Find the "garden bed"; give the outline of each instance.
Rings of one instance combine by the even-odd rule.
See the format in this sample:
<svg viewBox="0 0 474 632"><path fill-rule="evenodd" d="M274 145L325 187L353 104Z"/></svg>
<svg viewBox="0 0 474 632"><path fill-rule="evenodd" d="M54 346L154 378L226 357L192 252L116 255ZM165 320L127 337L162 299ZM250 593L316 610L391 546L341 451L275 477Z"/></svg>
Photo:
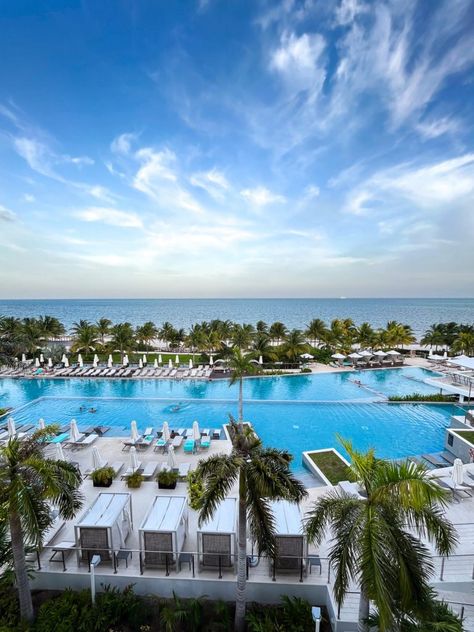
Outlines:
<svg viewBox="0 0 474 632"><path fill-rule="evenodd" d="M474 445L474 429L472 430L452 430L453 434L454 433L466 441Z"/></svg>
<svg viewBox="0 0 474 632"><path fill-rule="evenodd" d="M303 463L327 485L336 485L343 480L348 480L347 468L351 465L338 451L333 448L310 451L303 452Z"/></svg>

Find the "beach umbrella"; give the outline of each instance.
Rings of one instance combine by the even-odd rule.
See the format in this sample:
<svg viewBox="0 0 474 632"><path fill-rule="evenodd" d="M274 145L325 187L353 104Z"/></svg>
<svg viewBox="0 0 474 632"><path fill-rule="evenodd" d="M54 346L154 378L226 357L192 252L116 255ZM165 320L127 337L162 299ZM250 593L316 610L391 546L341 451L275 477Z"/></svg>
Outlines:
<svg viewBox="0 0 474 632"><path fill-rule="evenodd" d="M363 350L359 352L361 357L363 357L368 358L373 356L373 353L367 350Z"/></svg>
<svg viewBox="0 0 474 632"><path fill-rule="evenodd" d="M381 357L385 357L387 354L383 351L379 350L374 352L374 356Z"/></svg>
<svg viewBox="0 0 474 632"><path fill-rule="evenodd" d="M453 481L455 485L464 485L464 479L463 464L460 458L455 458L451 474Z"/></svg>
<svg viewBox="0 0 474 632"><path fill-rule="evenodd" d="M162 356L163 355L159 354L158 359L158 363L161 364L162 364Z"/></svg>
<svg viewBox="0 0 474 632"><path fill-rule="evenodd" d="M72 419L70 423L70 436L69 438L71 442L76 442L79 440L80 436L79 429L78 431L77 423L75 419Z"/></svg>
<svg viewBox="0 0 474 632"><path fill-rule="evenodd" d="M108 368L112 368L113 364L113 358L111 354L110 353L108 358L107 365Z"/></svg>
<svg viewBox="0 0 474 632"><path fill-rule="evenodd" d="M94 357L92 364L93 367L96 368L97 368L97 363Z"/></svg>
<svg viewBox="0 0 474 632"><path fill-rule="evenodd" d="M263 365L263 357L261 354L259 357L258 363L261 365Z"/></svg>
<svg viewBox="0 0 474 632"><path fill-rule="evenodd" d="M168 454L167 463L168 467L172 470L177 469L177 463L174 451L174 447L170 446L168 450Z"/></svg>
<svg viewBox="0 0 474 632"><path fill-rule="evenodd" d="M213 366L214 362L213 356L211 354L209 362L210 366Z"/></svg>
<svg viewBox="0 0 474 632"><path fill-rule="evenodd" d="M143 353L142 360L143 364L147 364L147 356L144 354Z"/></svg>
<svg viewBox="0 0 474 632"><path fill-rule="evenodd" d="M170 439L170 432L169 425L167 421L166 420L163 424L162 431L162 439L166 440L164 441L169 441Z"/></svg>
<svg viewBox="0 0 474 632"><path fill-rule="evenodd" d="M25 353L22 353L21 360L22 363L26 363L26 357Z"/></svg>
<svg viewBox="0 0 474 632"><path fill-rule="evenodd" d="M158 362L156 358L155 357L154 364L155 365L153 365L155 369L158 368Z"/></svg>
<svg viewBox="0 0 474 632"><path fill-rule="evenodd" d="M77 361L78 365L82 368L83 366L83 359L81 354L78 354Z"/></svg>
<svg viewBox="0 0 474 632"><path fill-rule="evenodd" d="M131 438L132 442L134 442L138 441L139 437L139 435L137 427L137 422L134 420L132 420L131 423Z"/></svg>
<svg viewBox="0 0 474 632"><path fill-rule="evenodd" d="M193 422L192 430L192 434L193 438L195 441L200 440L201 436L201 435L198 422L196 421Z"/></svg>
<svg viewBox="0 0 474 632"><path fill-rule="evenodd" d="M346 358L346 356L340 353L335 353L331 356L333 359L342 360Z"/></svg>
<svg viewBox="0 0 474 632"><path fill-rule="evenodd" d="M66 460L61 443L57 443L56 446L56 460L62 461L66 461Z"/></svg>
<svg viewBox="0 0 474 632"><path fill-rule="evenodd" d="M52 368L53 367L52 358L50 358L52 357L48 358L47 364L48 368Z"/></svg>
<svg viewBox="0 0 474 632"><path fill-rule="evenodd" d="M101 455L97 447L94 446L92 449L92 464L93 470L96 470L104 466L104 460Z"/></svg>
<svg viewBox="0 0 474 632"><path fill-rule="evenodd" d="M305 353L300 356L300 357L304 359L313 359L314 356L308 353Z"/></svg>
<svg viewBox="0 0 474 632"><path fill-rule="evenodd" d="M15 436L16 432L16 425L14 420L13 417L9 417L7 421L8 436L11 438Z"/></svg>
<svg viewBox="0 0 474 632"><path fill-rule="evenodd" d="M139 467L137 453L135 446L132 446L130 450L130 464L132 472L133 472L137 471Z"/></svg>
<svg viewBox="0 0 474 632"><path fill-rule="evenodd" d="M175 361L176 365L179 365L180 364L180 360L179 355L176 355L175 357Z"/></svg>
<svg viewBox="0 0 474 632"><path fill-rule="evenodd" d="M40 418L38 422L38 430L43 430L45 427L45 422L43 418Z"/></svg>
<svg viewBox="0 0 474 632"><path fill-rule="evenodd" d="M65 368L68 368L69 366L69 361L67 357L65 357L64 364Z"/></svg>
<svg viewBox="0 0 474 632"><path fill-rule="evenodd" d="M123 361L122 362L123 366L127 366L129 362L128 361L128 356L126 353L123 357Z"/></svg>
<svg viewBox="0 0 474 632"><path fill-rule="evenodd" d="M394 356L398 355L401 355L398 351L394 350L390 350L385 354L388 355Z"/></svg>
<svg viewBox="0 0 474 632"><path fill-rule="evenodd" d="M41 364L45 363L44 362L44 356L42 352L40 355L40 358L39 359Z"/></svg>
<svg viewBox="0 0 474 632"><path fill-rule="evenodd" d="M61 363L66 364L67 360L67 358L65 354L63 354L61 359Z"/></svg>
<svg viewBox="0 0 474 632"><path fill-rule="evenodd" d="M168 365L171 370L173 367L173 363L171 357L168 362Z"/></svg>
<svg viewBox="0 0 474 632"><path fill-rule="evenodd" d="M35 367L38 368L40 367L40 362L38 358L35 358Z"/></svg>
<svg viewBox="0 0 474 632"><path fill-rule="evenodd" d="M448 355L447 351L444 351L443 356L443 358L446 358L444 359L448 358Z"/></svg>
<svg viewBox="0 0 474 632"><path fill-rule="evenodd" d="M141 358L140 357L138 364L138 366L141 370L143 367L143 362Z"/></svg>
<svg viewBox="0 0 474 632"><path fill-rule="evenodd" d="M193 369L193 360L191 359L189 359L189 369Z"/></svg>

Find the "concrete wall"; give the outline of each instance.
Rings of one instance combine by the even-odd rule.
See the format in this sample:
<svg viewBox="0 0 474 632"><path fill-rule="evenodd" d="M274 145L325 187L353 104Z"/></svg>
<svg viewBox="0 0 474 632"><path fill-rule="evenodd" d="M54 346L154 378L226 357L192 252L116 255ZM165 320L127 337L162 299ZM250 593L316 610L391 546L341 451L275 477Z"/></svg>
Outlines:
<svg viewBox="0 0 474 632"><path fill-rule="evenodd" d="M472 459L470 455L470 450L474 449L474 445L462 438L451 429L447 429L445 437L445 449L452 453L454 455L459 458L465 463L469 463ZM450 440L450 436L452 439L452 445L449 444ZM474 430L472 433L474 437Z"/></svg>

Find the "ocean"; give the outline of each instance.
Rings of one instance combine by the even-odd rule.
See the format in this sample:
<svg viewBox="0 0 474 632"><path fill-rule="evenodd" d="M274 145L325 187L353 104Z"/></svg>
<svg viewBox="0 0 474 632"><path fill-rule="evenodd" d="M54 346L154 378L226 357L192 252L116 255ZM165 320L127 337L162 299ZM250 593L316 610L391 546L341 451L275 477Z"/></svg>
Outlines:
<svg viewBox="0 0 474 632"><path fill-rule="evenodd" d="M86 299L28 300L0 300L0 316L33 317L46 314L58 317L67 328L80 319L95 321L102 317L106 317L115 322L129 321L135 326L151 320L158 325L168 321L178 328L188 328L196 322L218 319L255 324L259 319L267 322L282 321L288 328L304 328L311 319L318 318L328 322L335 318L352 318L356 324L367 321L374 327L382 327L392 319L411 325L418 338L433 323L454 321L460 323L474 324L474 299L378 299L345 299Z"/></svg>

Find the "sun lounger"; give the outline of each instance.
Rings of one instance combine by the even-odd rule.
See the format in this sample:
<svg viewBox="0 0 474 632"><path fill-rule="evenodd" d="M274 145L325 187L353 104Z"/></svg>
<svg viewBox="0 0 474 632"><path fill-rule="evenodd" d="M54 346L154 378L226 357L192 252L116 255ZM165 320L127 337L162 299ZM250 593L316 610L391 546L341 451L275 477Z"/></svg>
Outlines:
<svg viewBox="0 0 474 632"><path fill-rule="evenodd" d="M94 433L87 435L88 436L85 435L77 441L73 442L68 442L71 443L69 444L74 446L81 447L90 445L95 442L99 435L98 435Z"/></svg>
<svg viewBox="0 0 474 632"><path fill-rule="evenodd" d="M124 466L124 462L118 461L116 461L112 463L110 467L114 470L116 476L120 473Z"/></svg>
<svg viewBox="0 0 474 632"><path fill-rule="evenodd" d="M211 440L210 437L206 436L204 436L201 438L200 445L200 449L209 449L211 444Z"/></svg>
<svg viewBox="0 0 474 632"><path fill-rule="evenodd" d="M159 438L156 442L154 447L154 451L162 450L164 452L168 444L168 443L165 439L161 438Z"/></svg>
<svg viewBox="0 0 474 632"><path fill-rule="evenodd" d="M142 474L145 479L149 479L152 478L156 471L158 464L159 463L153 462L148 462L145 466L144 470L143 470Z"/></svg>
<svg viewBox="0 0 474 632"><path fill-rule="evenodd" d="M188 475L190 468L190 463L182 463L178 465L178 473L179 477L185 477Z"/></svg>
<svg viewBox="0 0 474 632"><path fill-rule="evenodd" d="M424 459L429 463L437 467L445 467L449 466L449 463L443 459L442 459L435 455L425 454L421 456Z"/></svg>
<svg viewBox="0 0 474 632"><path fill-rule="evenodd" d="M185 432L186 434L186 429L184 428L179 428L177 432L179 435L184 436Z"/></svg>
<svg viewBox="0 0 474 632"><path fill-rule="evenodd" d="M154 438L153 434L149 434L149 435L143 436L134 444L138 448L145 448L149 447L152 443L154 439Z"/></svg>
<svg viewBox="0 0 474 632"><path fill-rule="evenodd" d="M452 479L448 477L444 477L446 478L441 478L437 479L438 483L442 486L446 487L452 491L454 498L456 494L460 494L462 493L466 494L466 497L472 497L471 489L467 486L463 485L456 485Z"/></svg>
<svg viewBox="0 0 474 632"><path fill-rule="evenodd" d="M454 464L454 461L456 457L451 453L445 450L441 454L442 457L452 465Z"/></svg>
<svg viewBox="0 0 474 632"><path fill-rule="evenodd" d="M179 435L177 435L172 439L171 444L175 449L180 448L183 442L183 437Z"/></svg>
<svg viewBox="0 0 474 632"><path fill-rule="evenodd" d="M361 495L355 483L347 481L341 481L337 484L343 492L353 497L355 497L359 499L364 499L364 496Z"/></svg>
<svg viewBox="0 0 474 632"><path fill-rule="evenodd" d="M187 429L185 432L186 439L187 438L192 438L193 436L193 430L191 429Z"/></svg>
<svg viewBox="0 0 474 632"><path fill-rule="evenodd" d="M135 468L135 469L130 466L126 469L124 475L123 473L122 478L124 478L132 474L137 471L139 471L142 469L142 465L141 462L138 462L137 464L137 468Z"/></svg>
<svg viewBox="0 0 474 632"><path fill-rule="evenodd" d="M195 440L191 439L187 439L185 443L184 444L183 449L185 453L194 453L196 448Z"/></svg>

